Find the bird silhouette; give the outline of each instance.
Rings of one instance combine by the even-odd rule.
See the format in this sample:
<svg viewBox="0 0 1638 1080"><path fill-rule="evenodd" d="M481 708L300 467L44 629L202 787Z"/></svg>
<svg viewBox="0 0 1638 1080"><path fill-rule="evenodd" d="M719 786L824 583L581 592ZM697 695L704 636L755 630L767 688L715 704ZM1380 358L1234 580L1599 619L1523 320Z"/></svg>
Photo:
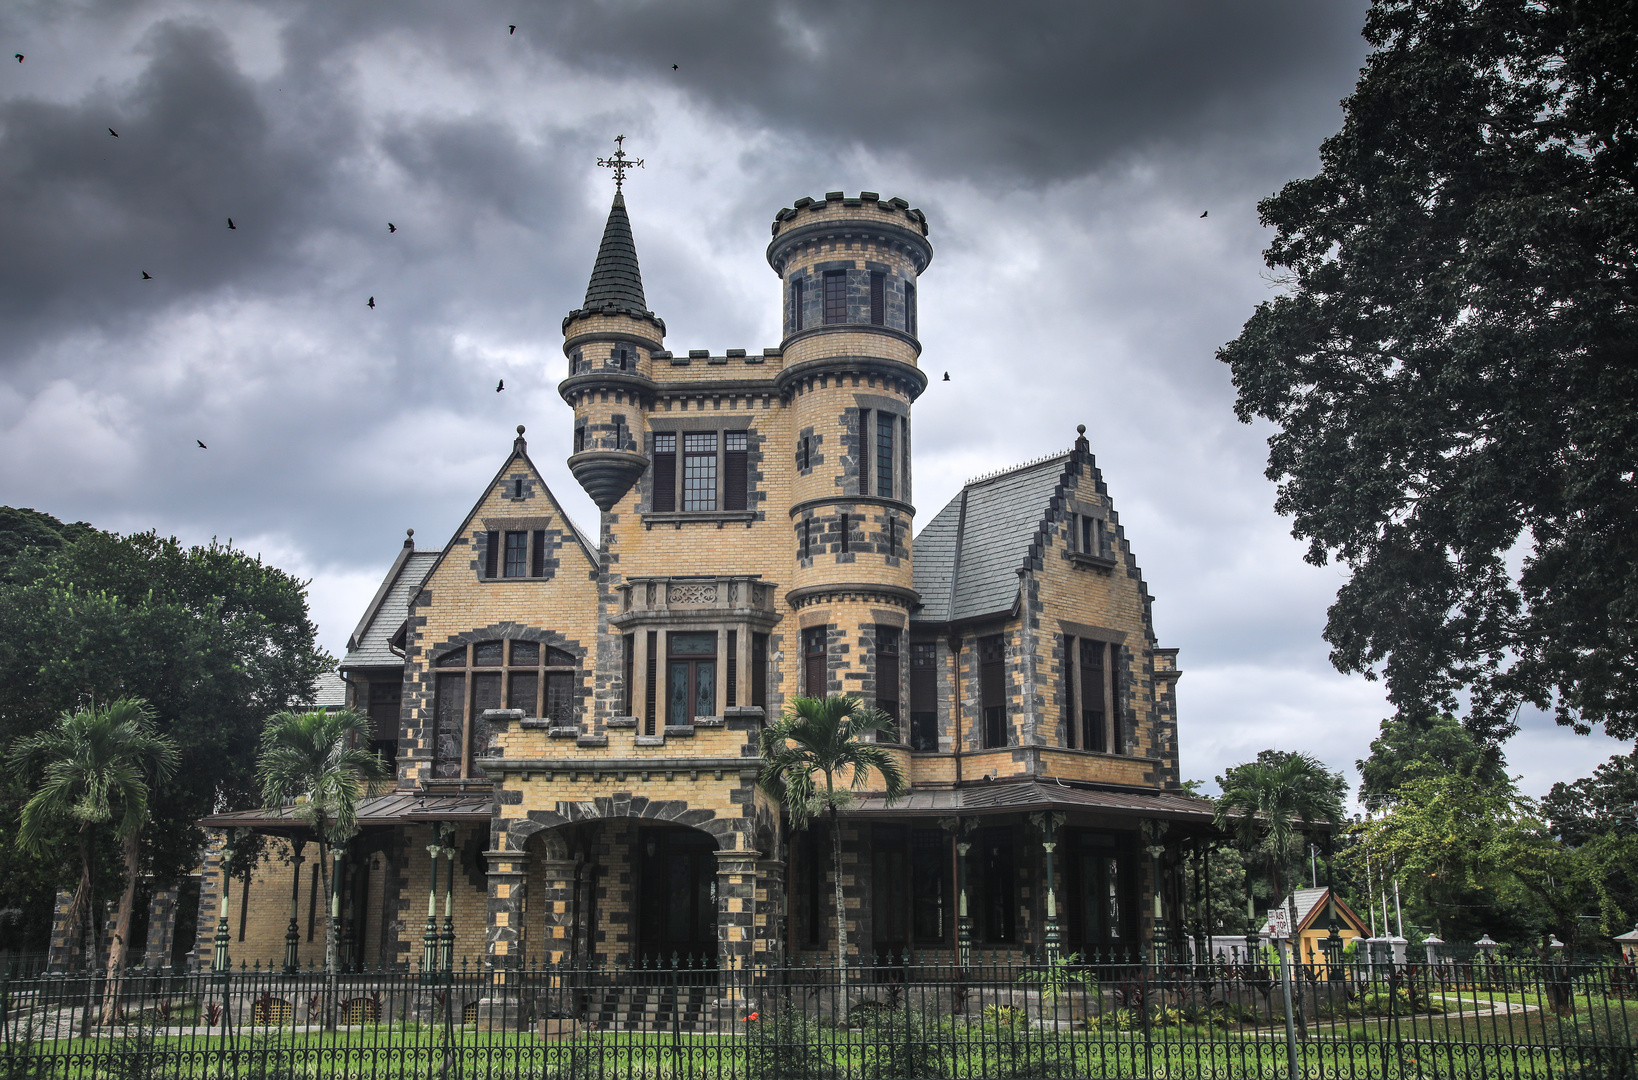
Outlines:
<svg viewBox="0 0 1638 1080"><path fill-rule="evenodd" d="M229 230L235 230L236 226L230 216L227 220L227 226Z"/></svg>
<svg viewBox="0 0 1638 1080"><path fill-rule="evenodd" d="M204 449L208 449L208 447L200 440L195 439L197 444L199 448Z"/></svg>
<svg viewBox="0 0 1638 1080"><path fill-rule="evenodd" d="M22 63L24 60L24 54L19 53L14 55L17 62Z"/></svg>
<svg viewBox="0 0 1638 1080"><path fill-rule="evenodd" d="M119 137L116 131L110 127L108 128L109 134L113 137Z"/></svg>
<svg viewBox="0 0 1638 1080"><path fill-rule="evenodd" d="M145 271L141 271L141 280L151 280L151 275Z"/></svg>
<svg viewBox="0 0 1638 1080"><path fill-rule="evenodd" d="M950 374L946 371L943 376L943 381L951 381Z"/></svg>
<svg viewBox="0 0 1638 1080"><path fill-rule="evenodd" d="M495 388L497 393L504 391L504 379L498 381L496 388Z"/></svg>
<svg viewBox="0 0 1638 1080"><path fill-rule="evenodd" d="M1209 211L1203 211L1199 218L1205 219L1208 215Z"/></svg>
<svg viewBox="0 0 1638 1080"><path fill-rule="evenodd" d="M673 64L673 70L675 71L679 70L679 65L675 64Z"/></svg>
<svg viewBox="0 0 1638 1080"><path fill-rule="evenodd" d="M515 24L509 24L509 36L514 35L517 28Z"/></svg>
<svg viewBox="0 0 1638 1080"><path fill-rule="evenodd" d="M367 307L373 310L377 306L374 298L372 294L369 298L367 302Z"/></svg>
<svg viewBox="0 0 1638 1080"><path fill-rule="evenodd" d="M390 234L397 231L395 224L388 222L387 227Z"/></svg>

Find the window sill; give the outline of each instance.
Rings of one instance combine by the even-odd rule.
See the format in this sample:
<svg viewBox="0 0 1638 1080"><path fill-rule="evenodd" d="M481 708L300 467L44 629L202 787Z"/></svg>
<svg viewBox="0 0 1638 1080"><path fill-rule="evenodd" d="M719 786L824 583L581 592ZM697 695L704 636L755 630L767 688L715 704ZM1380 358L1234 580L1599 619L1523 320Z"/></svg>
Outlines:
<svg viewBox="0 0 1638 1080"><path fill-rule="evenodd" d="M1116 559L1079 552L1070 552L1069 555L1072 563L1077 566L1089 568L1107 573L1116 569L1119 564Z"/></svg>
<svg viewBox="0 0 1638 1080"><path fill-rule="evenodd" d="M679 530L685 524L715 524L720 530L725 524L743 522L749 528L757 516L755 511L745 511L695 511L673 512L651 512L640 515L646 529L651 529L656 525L671 525Z"/></svg>

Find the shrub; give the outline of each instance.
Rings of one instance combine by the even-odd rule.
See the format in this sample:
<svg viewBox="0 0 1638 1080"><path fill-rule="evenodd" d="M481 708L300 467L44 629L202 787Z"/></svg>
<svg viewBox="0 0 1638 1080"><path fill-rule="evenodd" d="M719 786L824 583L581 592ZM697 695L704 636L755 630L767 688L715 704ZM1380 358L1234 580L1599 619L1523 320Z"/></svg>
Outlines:
<svg viewBox="0 0 1638 1080"><path fill-rule="evenodd" d="M945 1027L937 1016L925 1012L895 1010L882 1012L873 1025L872 1041L866 1050L862 1076L868 1080L940 1080L953 1075L953 1067L944 1038Z"/></svg>
<svg viewBox="0 0 1638 1080"><path fill-rule="evenodd" d="M820 1025L797 1007L772 1010L765 1008L758 1011L756 1020L747 1021L746 1074L763 1080L793 1080L806 1077L827 1078L836 1075L835 1062L820 1044Z"/></svg>

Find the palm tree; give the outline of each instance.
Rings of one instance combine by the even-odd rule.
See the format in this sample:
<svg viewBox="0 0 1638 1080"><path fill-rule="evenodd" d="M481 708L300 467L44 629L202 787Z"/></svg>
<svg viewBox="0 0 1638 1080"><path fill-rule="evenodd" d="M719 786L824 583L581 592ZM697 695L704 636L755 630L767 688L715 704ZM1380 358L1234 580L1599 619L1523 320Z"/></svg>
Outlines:
<svg viewBox="0 0 1638 1080"><path fill-rule="evenodd" d="M150 780L165 780L174 773L179 755L174 741L152 729L154 713L144 700L123 697L105 707L63 712L52 727L17 741L10 760L19 768L43 764L43 781L21 811L19 846L39 853L44 846L47 827L56 822L76 822L81 879L72 899L68 919L70 937L88 922L94 886L91 830L120 814L115 834L121 842L125 877L107 969L109 980L101 1022L110 1023L116 998L115 981L125 962L141 859L141 832L148 819ZM96 932L88 935L88 968L95 970Z"/></svg>
<svg viewBox="0 0 1638 1080"><path fill-rule="evenodd" d="M853 802L853 791L864 789L873 770L881 776L889 804L908 792L908 780L896 760L885 747L861 739L865 733L894 729L892 718L852 697L797 697L793 697L779 721L761 731L760 747L763 764L758 783L765 792L786 806L793 829L803 829L821 812L828 818L832 837L838 953L842 1009L845 1018L847 1001L847 939L841 863L841 836L837 816ZM837 786L845 771L847 786Z"/></svg>
<svg viewBox="0 0 1638 1080"><path fill-rule="evenodd" d="M1341 819L1344 779L1311 755L1271 750L1260 752L1256 760L1232 767L1218 781L1222 789L1214 814L1217 827L1231 833L1249 859L1261 845L1275 899L1285 896L1293 935L1298 924L1294 893L1286 893L1280 869L1301 851L1307 833L1319 824L1330 825ZM1299 1011L1296 1022L1303 1024Z"/></svg>
<svg viewBox="0 0 1638 1080"><path fill-rule="evenodd" d="M379 755L366 748L372 731L370 720L351 710L284 711L269 717L263 730L257 765L264 807L274 811L293 801L295 818L312 828L320 848L318 864L322 892L329 897L328 860L330 848L347 842L356 831L356 809L366 790L362 781L385 778L387 770ZM337 936L331 905L326 903L325 971L332 974L336 971Z"/></svg>

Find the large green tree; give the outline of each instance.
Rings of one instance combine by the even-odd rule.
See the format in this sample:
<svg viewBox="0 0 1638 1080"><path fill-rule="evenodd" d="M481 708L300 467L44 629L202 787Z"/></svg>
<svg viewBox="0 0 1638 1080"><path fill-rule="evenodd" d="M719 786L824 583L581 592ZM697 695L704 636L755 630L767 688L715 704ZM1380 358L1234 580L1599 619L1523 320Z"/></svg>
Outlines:
<svg viewBox="0 0 1638 1080"><path fill-rule="evenodd" d="M1375 0L1363 30L1373 50L1346 107L1342 130L1321 145L1319 175L1289 183L1259 206L1262 222L1277 232L1264 257L1284 286L1218 354L1232 369L1239 418L1274 423L1267 473L1313 564L1339 558L1351 571L1330 612L1325 634L1338 669L1382 674L1401 719L1452 711L1469 690L1468 724L1490 739L1511 733L1522 701L1555 711L1560 724L1638 736L1638 192L1638 4L1617 0Z"/></svg>
<svg viewBox="0 0 1638 1080"><path fill-rule="evenodd" d="M116 536L82 524L66 525L36 511L0 508L0 748L47 729L62 712L136 696L152 706L156 731L174 740L181 752L176 774L151 793L149 809L155 826L143 831L141 858L145 871L166 882L192 868L205 837L193 822L223 805L252 805L260 796L253 765L262 722L269 714L310 698L315 677L334 662L317 647L302 581L227 543L186 546L153 533ZM25 915L11 942L32 949L43 949L53 890L75 885L64 865L0 843L0 869ZM0 776L0 832L14 833L29 792L18 775ZM123 856L111 839L96 846L100 882L118 881Z"/></svg>
<svg viewBox="0 0 1638 1080"><path fill-rule="evenodd" d="M1618 891L1632 889L1638 868L1638 834L1614 829L1586 837L1581 843L1565 843L1544 817L1537 802L1521 795L1510 780L1494 781L1453 772L1427 771L1399 785L1391 805L1363 826L1356 859L1370 858L1377 873L1390 866L1409 895L1427 904L1441 937L1449 937L1446 919L1462 917L1475 894L1494 896L1497 910L1513 913L1545 955L1550 934L1559 937L1573 958L1587 929L1581 916L1596 915L1599 930L1608 935L1624 928L1626 915ZM1555 1007L1568 1007L1561 987L1552 990Z"/></svg>

